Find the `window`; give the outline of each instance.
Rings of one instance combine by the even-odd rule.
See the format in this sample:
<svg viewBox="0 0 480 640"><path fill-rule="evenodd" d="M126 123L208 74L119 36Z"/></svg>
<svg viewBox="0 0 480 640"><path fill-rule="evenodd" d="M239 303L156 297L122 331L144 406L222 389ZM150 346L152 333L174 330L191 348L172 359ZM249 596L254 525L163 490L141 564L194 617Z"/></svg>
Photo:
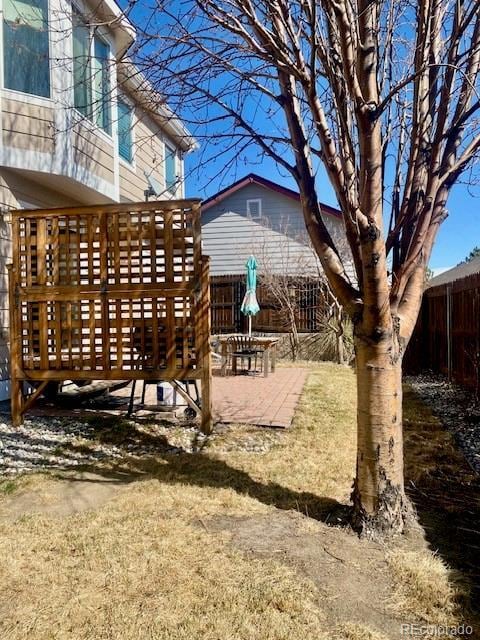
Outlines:
<svg viewBox="0 0 480 640"><path fill-rule="evenodd" d="M177 184L176 161L176 154L175 150L165 145L165 179L166 189L172 193L174 193L176 189Z"/></svg>
<svg viewBox="0 0 480 640"><path fill-rule="evenodd" d="M86 117L109 134L111 134L110 86L110 79L109 46L97 35L93 36L90 27L84 20L78 11L74 9L72 18L73 24L73 67L74 89L74 106Z"/></svg>
<svg viewBox="0 0 480 640"><path fill-rule="evenodd" d="M132 108L124 102L120 101L118 103L118 146L119 156L128 162L132 162Z"/></svg>
<svg viewBox="0 0 480 640"><path fill-rule="evenodd" d="M92 101L91 90L90 48L90 30L81 17L78 12L74 11L73 18L73 63L74 85L74 105L85 117L90 117Z"/></svg>
<svg viewBox="0 0 480 640"><path fill-rule="evenodd" d="M4 0L3 11L4 67L4 84L6 88L42 97L50 97L49 41L48 26L48 0Z"/></svg>
<svg viewBox="0 0 480 640"><path fill-rule="evenodd" d="M247 207L247 215L253 218L260 218L262 214L261 199L249 199L246 201Z"/></svg>
<svg viewBox="0 0 480 640"><path fill-rule="evenodd" d="M98 37L94 36L94 47L92 83L93 105L94 103L93 116L94 123L109 134L111 133L110 102L110 78L109 49L108 45Z"/></svg>

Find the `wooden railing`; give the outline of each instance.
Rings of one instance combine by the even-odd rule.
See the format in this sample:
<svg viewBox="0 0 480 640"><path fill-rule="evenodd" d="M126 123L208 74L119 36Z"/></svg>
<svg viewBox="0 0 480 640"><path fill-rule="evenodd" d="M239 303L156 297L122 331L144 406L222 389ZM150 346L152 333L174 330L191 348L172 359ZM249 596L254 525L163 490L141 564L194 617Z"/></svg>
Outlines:
<svg viewBox="0 0 480 640"><path fill-rule="evenodd" d="M184 200L13 212L13 263L10 269L10 303L12 412L14 423L19 424L23 415L51 381L72 380L127 380L140 379L163 380L202 379L202 428L208 431L211 426L210 398L209 297L208 259L201 256L200 202L196 200ZM38 386L30 396L25 396L24 380Z"/></svg>

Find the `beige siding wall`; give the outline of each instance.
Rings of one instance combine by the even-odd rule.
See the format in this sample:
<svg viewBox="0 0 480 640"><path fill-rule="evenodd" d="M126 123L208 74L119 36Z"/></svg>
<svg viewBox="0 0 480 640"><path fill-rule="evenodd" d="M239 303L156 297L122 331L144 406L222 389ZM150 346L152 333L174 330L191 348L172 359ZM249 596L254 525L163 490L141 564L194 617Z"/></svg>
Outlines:
<svg viewBox="0 0 480 640"><path fill-rule="evenodd" d="M34 151L52 156L57 156L57 167L62 167L61 173L71 162L76 170L74 174L77 181L84 182L89 175L102 180L104 185L109 185L113 188L118 183L120 201L136 201L144 199L144 191L150 186L147 177L152 177L162 191L161 197L169 198L174 195L165 191L165 144L176 149L175 143L167 137L160 126L139 107L135 107L133 119L133 160L131 164L119 158L117 177L115 165L117 155L116 138L111 138L102 132L95 130L93 125L86 121L76 122L70 131L61 131L62 123L55 123L56 116L54 107L48 107L4 97L2 101L2 136L1 141L5 147L18 150ZM180 176L182 162L177 151L177 172ZM182 190L180 186L176 195L182 198ZM35 166L25 168L36 170Z"/></svg>
<svg viewBox="0 0 480 640"><path fill-rule="evenodd" d="M144 191L147 187L147 182L144 176L139 177L134 166L121 160L120 161L119 173L120 175L120 197L122 201L140 201L144 200Z"/></svg>
<svg viewBox="0 0 480 640"><path fill-rule="evenodd" d="M111 183L114 181L114 160L113 141L106 139L106 136L91 131L84 125L80 123L75 126L72 132L73 156L74 163L78 164L93 174Z"/></svg>
<svg viewBox="0 0 480 640"><path fill-rule="evenodd" d="M53 153L55 149L54 128L54 112L52 108L42 107L6 98L2 102L2 139L4 145L22 149L49 153Z"/></svg>
<svg viewBox="0 0 480 640"><path fill-rule="evenodd" d="M121 200L143 200L145 191L149 185L146 176L150 176L165 190L164 158L165 150L164 138L160 127L138 109L136 109L134 116L133 141L133 162L130 164L120 160L120 192ZM164 193L161 197L168 198L170 194ZM173 147L173 143L168 143Z"/></svg>

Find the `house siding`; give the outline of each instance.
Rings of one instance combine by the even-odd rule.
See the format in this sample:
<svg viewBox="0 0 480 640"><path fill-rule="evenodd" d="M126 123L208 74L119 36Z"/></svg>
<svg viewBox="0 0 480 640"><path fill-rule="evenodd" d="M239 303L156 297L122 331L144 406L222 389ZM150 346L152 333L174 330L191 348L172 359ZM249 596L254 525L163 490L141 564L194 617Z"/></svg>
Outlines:
<svg viewBox="0 0 480 640"><path fill-rule="evenodd" d="M212 204L202 215L202 230L203 252L211 258L211 275L237 274L244 273L245 263L251 253L255 253L259 266L259 274L265 267L271 271L287 273L289 268L293 271L305 270L306 274L317 274L318 259L310 247L300 203L287 196L257 184L249 184L227 197L217 204ZM324 214L324 219L326 226L342 252L346 262L350 263L349 252L346 247L342 221L330 215ZM262 219L253 219L247 215L247 203L248 199L260 199L262 203Z"/></svg>
<svg viewBox="0 0 480 640"><path fill-rule="evenodd" d="M28 150L51 153L55 151L54 132L54 125L55 121L53 108L37 106L5 97L2 101L2 139L3 145Z"/></svg>
<svg viewBox="0 0 480 640"><path fill-rule="evenodd" d="M84 168L102 179L112 183L114 182L114 143L112 139L108 139L100 133L88 130L87 127L80 123L76 124L72 132L73 156L73 162L80 165Z"/></svg>
<svg viewBox="0 0 480 640"><path fill-rule="evenodd" d="M164 188L164 173L163 169L164 145L160 127L144 115L140 110L136 109L134 114L133 133L133 162L130 164L122 162L120 188L120 196L122 200L140 200L144 198L144 191L148 189L149 185L146 175L151 176Z"/></svg>
<svg viewBox="0 0 480 640"><path fill-rule="evenodd" d="M144 192L149 186L147 176L153 177L155 181L164 191L159 195L159 199L167 199L171 197L183 197L183 186L179 186L175 195L166 190L164 165L165 155L165 144L176 149L175 143L165 135L160 126L145 114L136 108L134 115L133 130L133 156L132 163L121 161L120 166L120 196L122 201L129 200L140 200L144 198ZM177 149L177 168L181 176L182 168L182 162L179 158L179 153Z"/></svg>

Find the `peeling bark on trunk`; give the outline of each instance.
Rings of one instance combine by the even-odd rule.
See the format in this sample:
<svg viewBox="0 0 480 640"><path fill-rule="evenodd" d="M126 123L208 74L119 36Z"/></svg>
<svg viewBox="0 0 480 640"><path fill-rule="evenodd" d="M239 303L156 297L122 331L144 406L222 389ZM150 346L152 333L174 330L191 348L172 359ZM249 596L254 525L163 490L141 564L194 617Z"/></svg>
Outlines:
<svg viewBox="0 0 480 640"><path fill-rule="evenodd" d="M378 537L403 531L409 510L404 491L403 470L402 409L402 381L401 358L395 356L395 346L391 340L385 340L378 344L371 345L356 339L357 394L358 402L357 416L358 426L357 459L357 472L352 494L353 504L353 526L367 537Z"/></svg>

